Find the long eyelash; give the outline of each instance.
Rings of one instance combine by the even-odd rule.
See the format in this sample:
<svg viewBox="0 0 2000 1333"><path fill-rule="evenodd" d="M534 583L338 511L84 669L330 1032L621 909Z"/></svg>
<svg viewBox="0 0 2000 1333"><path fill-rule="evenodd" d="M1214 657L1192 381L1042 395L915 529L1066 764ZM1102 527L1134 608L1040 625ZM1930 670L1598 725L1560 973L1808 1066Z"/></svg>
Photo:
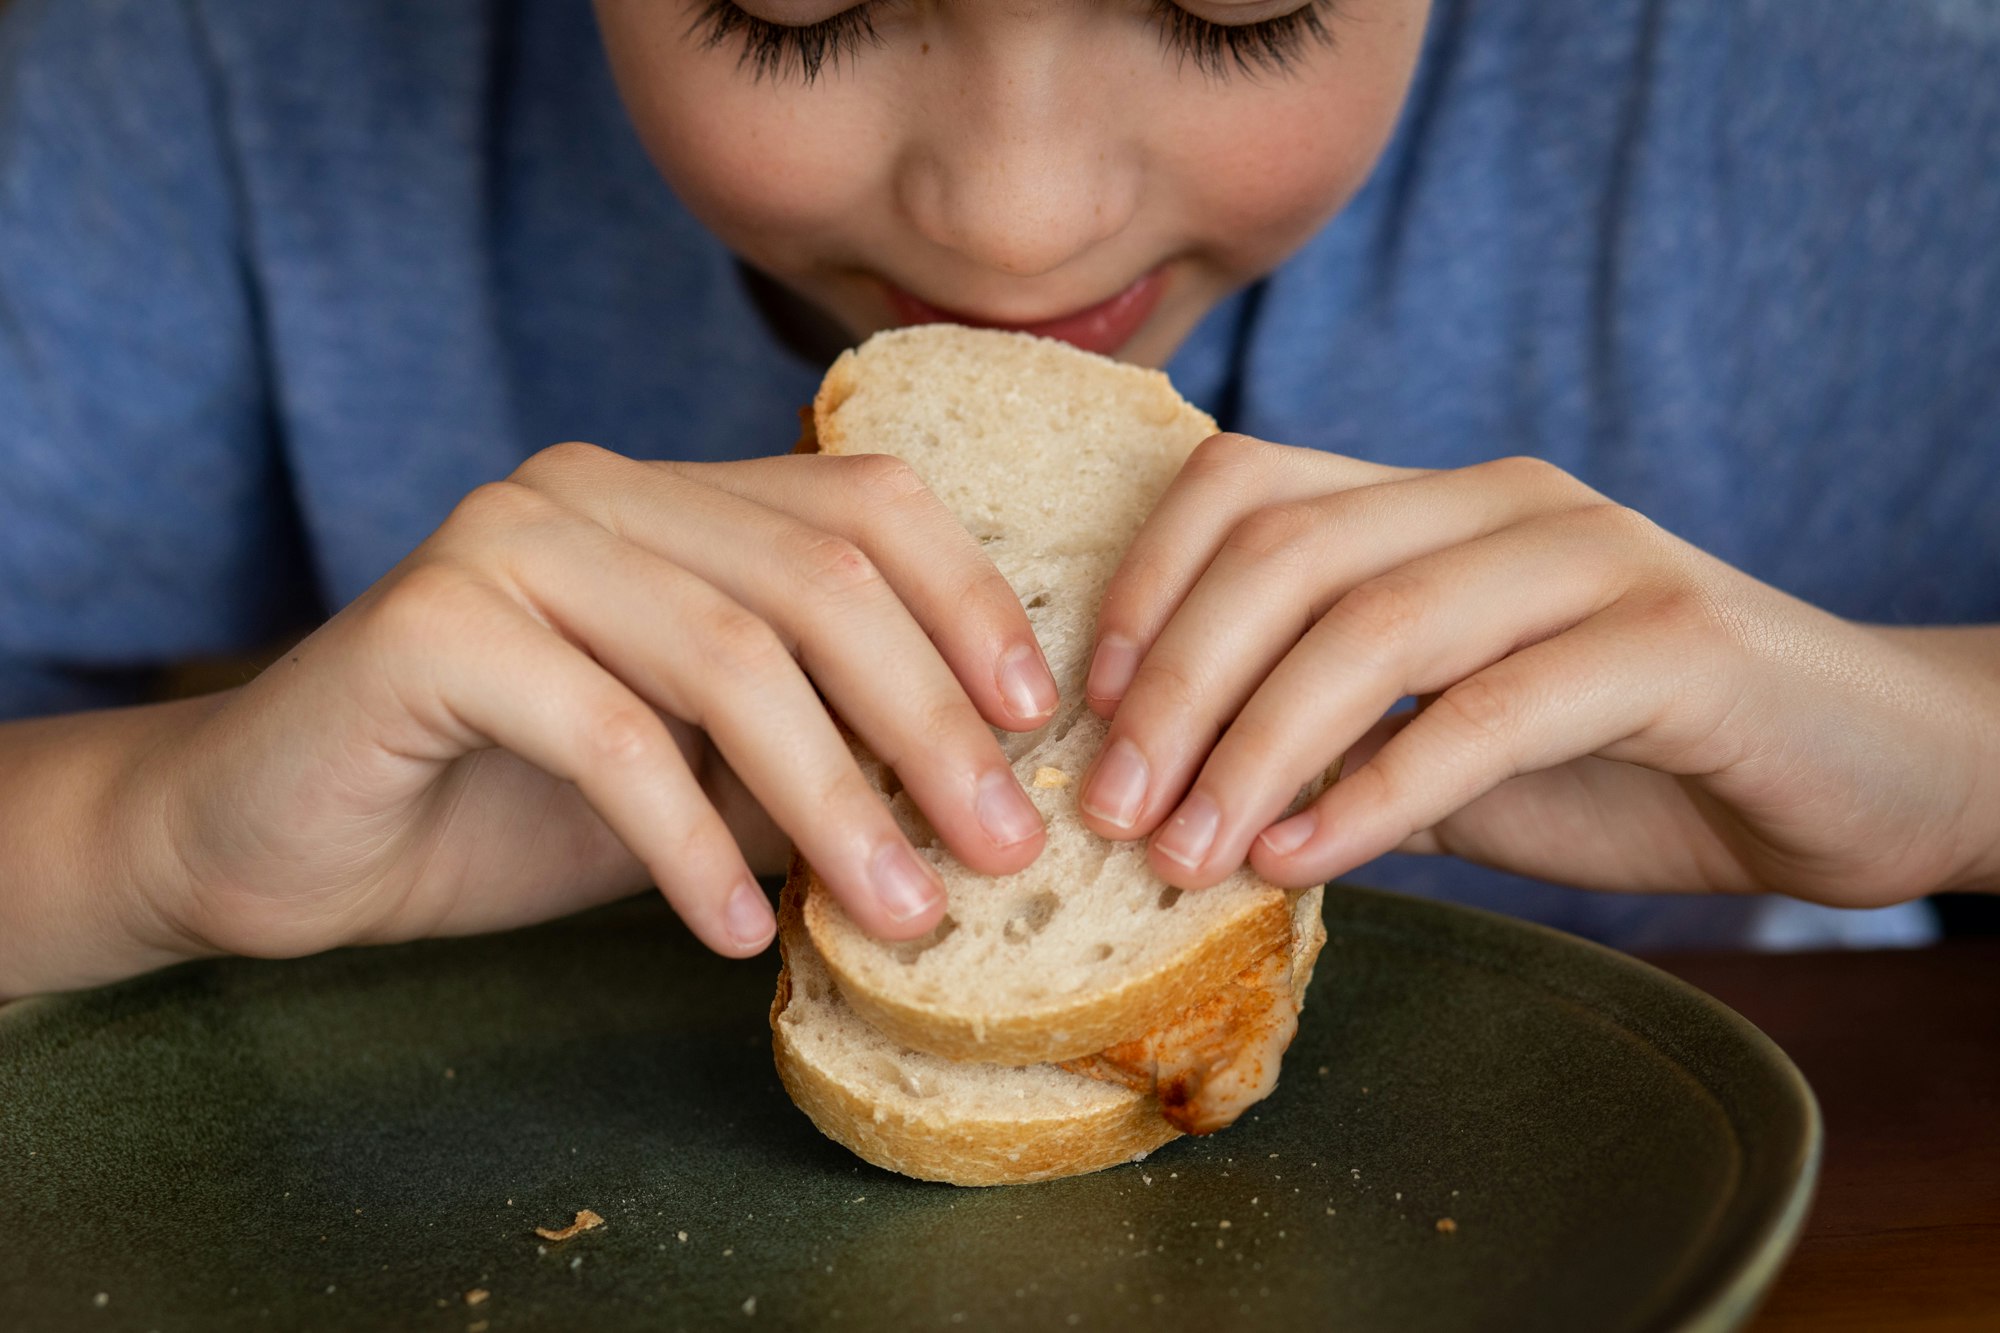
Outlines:
<svg viewBox="0 0 2000 1333"><path fill-rule="evenodd" d="M810 86L824 69L837 69L842 59L854 58L862 44L881 45L870 15L874 0L870 0L811 24L790 26L755 17L730 0L707 0L687 32L699 36L705 50L718 48L737 38L742 43L738 67L749 67L754 81L769 77L776 81L795 71ZM1331 47L1335 39L1319 15L1333 0L1313 0L1291 13L1249 24L1225 25L1202 19L1170 0L1153 0L1163 44L1206 75L1220 79L1235 71L1254 78L1258 73L1287 73L1309 43Z"/></svg>
<svg viewBox="0 0 2000 1333"><path fill-rule="evenodd" d="M1169 0L1155 0L1154 9L1164 44L1204 74L1223 79L1233 70L1254 78L1259 73L1285 74L1304 53L1308 43L1330 46L1335 42L1332 33L1321 20L1319 10L1328 0L1311 0L1298 10L1269 19L1242 25L1222 25L1199 17Z"/></svg>
<svg viewBox="0 0 2000 1333"><path fill-rule="evenodd" d="M775 81L796 70L806 85L815 82L824 67L837 69L842 58L853 58L862 44L880 45L869 13L873 3L866 2L811 24L793 26L778 24L751 15L730 0L709 0L688 30L691 35L699 33L705 50L717 48L737 37L743 43L738 66L750 68L754 82L768 76Z"/></svg>

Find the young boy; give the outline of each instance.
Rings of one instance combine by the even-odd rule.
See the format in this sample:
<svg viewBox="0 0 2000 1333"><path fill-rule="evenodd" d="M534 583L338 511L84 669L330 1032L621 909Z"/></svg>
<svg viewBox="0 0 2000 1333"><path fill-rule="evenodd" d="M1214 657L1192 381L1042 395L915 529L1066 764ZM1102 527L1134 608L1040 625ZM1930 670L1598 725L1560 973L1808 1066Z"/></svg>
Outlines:
<svg viewBox="0 0 2000 1333"><path fill-rule="evenodd" d="M1247 860L1278 883L1318 882L1395 851L1454 855L1369 864L1366 879L1518 909L1620 943L1922 937L1921 894L2000 884L2000 629L2000 10L1969 0L1898 5L1347 0L611 0L447 0L12 0L0 23L0 709L0 806L0 996L91 984L207 952L291 955L353 942L502 929L657 884L709 946L748 956L773 933L756 883L795 842L866 928L908 938L939 919L938 883L852 768L820 696L896 767L955 855L996 874L1031 863L1042 834L987 728L1032 729L1055 695L1019 603L915 476L880 459L785 458L796 412L834 350L879 328L937 317L1032 330L1157 366L1238 432L1205 444L1151 518L1102 607L1089 695L1116 722L1080 798L1106 837L1149 839L1161 875L1197 889ZM252 683L206 698L126 709L144 666L252 644L324 606L339 613ZM1300 816L1274 823L1301 780L1346 755L1346 778ZM1707 899L1573 894L1495 871L1606 890L1711 891Z"/></svg>

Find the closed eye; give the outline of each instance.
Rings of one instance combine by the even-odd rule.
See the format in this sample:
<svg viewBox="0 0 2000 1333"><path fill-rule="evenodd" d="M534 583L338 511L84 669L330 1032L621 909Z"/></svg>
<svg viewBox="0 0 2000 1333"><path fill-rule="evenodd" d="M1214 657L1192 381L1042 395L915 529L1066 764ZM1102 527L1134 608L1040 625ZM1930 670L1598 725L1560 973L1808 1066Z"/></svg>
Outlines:
<svg viewBox="0 0 2000 1333"><path fill-rule="evenodd" d="M809 86L824 70L837 69L842 60L855 58L863 46L880 46L870 13L881 0L868 0L818 21L794 25L777 23L749 13L732 0L707 0L689 30L708 50L739 43L739 65L757 81L769 77L775 82L794 72ZM1235 71L1248 75L1288 72L1312 45L1332 46L1334 36L1322 18L1322 11L1331 11L1339 0L1309 0L1298 10L1245 24L1222 24L1198 16L1170 0L1153 0L1153 20L1168 51L1210 77L1223 78Z"/></svg>
<svg viewBox="0 0 2000 1333"><path fill-rule="evenodd" d="M1233 71L1252 76L1261 72L1285 74L1306 52L1308 45L1332 46L1334 36L1321 18L1321 9L1331 9L1331 0L1311 0L1298 10L1245 24L1223 24L1199 17L1169 0L1154 0L1154 17L1170 50L1210 77L1222 78Z"/></svg>
<svg viewBox="0 0 2000 1333"><path fill-rule="evenodd" d="M852 58L863 44L881 44L869 17L876 0L869 0L821 20L799 25L779 24L748 13L731 0L708 0L688 32L700 36L704 49L715 49L737 40L741 45L738 67L749 70L756 81L768 76L775 80L796 69L807 85L815 81L824 67L837 68L841 58Z"/></svg>

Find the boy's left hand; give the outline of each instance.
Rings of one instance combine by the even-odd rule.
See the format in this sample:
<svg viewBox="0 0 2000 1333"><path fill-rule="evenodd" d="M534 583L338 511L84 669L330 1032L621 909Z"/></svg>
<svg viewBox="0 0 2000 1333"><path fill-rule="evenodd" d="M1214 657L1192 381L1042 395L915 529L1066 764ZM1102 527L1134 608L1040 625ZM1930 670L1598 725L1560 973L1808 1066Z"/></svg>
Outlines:
<svg viewBox="0 0 2000 1333"><path fill-rule="evenodd" d="M1108 838L1152 837L1152 867L1182 888L1209 886L1245 862L1280 885L1315 884L1389 851L1444 852L1543 879L1614 890L1777 891L1841 906L1875 906L1945 888L1992 885L2000 874L2000 674L1958 642L1847 622L1788 596L1708 556L1545 462L1512 458L1453 471L1408 470L1223 434L1201 445L1148 520L1112 581L1101 611L1088 693L1111 730L1082 790L1087 823ZM1304 784L1344 758L1343 778L1298 815L1277 824ZM1424 701L1419 710L1384 716L1405 695Z"/></svg>

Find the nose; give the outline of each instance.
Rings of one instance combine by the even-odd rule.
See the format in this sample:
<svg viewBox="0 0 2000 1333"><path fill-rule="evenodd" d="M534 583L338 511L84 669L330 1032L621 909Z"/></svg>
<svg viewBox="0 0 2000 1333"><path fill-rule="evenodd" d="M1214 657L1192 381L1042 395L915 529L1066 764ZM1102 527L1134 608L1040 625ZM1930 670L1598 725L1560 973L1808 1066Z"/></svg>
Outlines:
<svg viewBox="0 0 2000 1333"><path fill-rule="evenodd" d="M1090 79L1079 79L1057 50L959 67L956 88L941 97L913 99L923 123L915 126L899 168L899 204L919 234L982 268L1024 278L1054 271L1125 228L1138 209L1141 179L1137 147Z"/></svg>

